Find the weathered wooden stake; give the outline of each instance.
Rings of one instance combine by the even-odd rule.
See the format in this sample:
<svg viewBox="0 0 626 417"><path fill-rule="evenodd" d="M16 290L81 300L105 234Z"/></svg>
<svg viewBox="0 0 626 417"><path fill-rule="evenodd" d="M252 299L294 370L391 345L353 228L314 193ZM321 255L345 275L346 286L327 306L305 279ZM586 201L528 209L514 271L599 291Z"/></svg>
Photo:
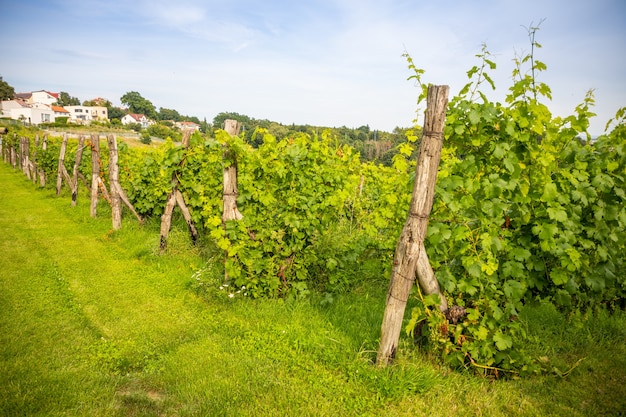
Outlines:
<svg viewBox="0 0 626 417"><path fill-rule="evenodd" d="M227 221L234 220L242 220L243 216L238 209L236 200L238 195L237 174L237 164L236 159L228 148L228 145L224 144L223 161L224 165L223 172L223 206L222 223L225 230ZM224 123L224 129L229 135L234 136L238 135L241 127L240 123L235 120L227 119ZM228 282L228 273L225 267L224 281ZM225 263L228 258L228 252L226 249L225 254Z"/></svg>
<svg viewBox="0 0 626 417"><path fill-rule="evenodd" d="M64 178L70 187L71 185L71 180L67 171L64 164L65 155L67 146L68 138L67 133L64 133L62 142L60 150L57 175L56 192L57 195L60 195L63 181Z"/></svg>
<svg viewBox="0 0 626 417"><path fill-rule="evenodd" d="M99 191L98 182L100 175L100 141L99 134L91 134L91 147L92 169L91 182L90 205L90 216L94 219L97 215L97 207Z"/></svg>
<svg viewBox="0 0 626 417"><path fill-rule="evenodd" d="M107 139L110 157L109 162L110 197L110 201L112 209L112 218L113 230L120 230L122 223L122 202L127 206L140 223L143 223L143 219L136 211L119 182L119 172L118 159L119 157L116 138L112 135L108 135Z"/></svg>
<svg viewBox="0 0 626 417"><path fill-rule="evenodd" d="M244 216L239 212L236 201L238 195L237 172L237 164L236 159L229 150L227 146L225 146L223 157L224 162L223 177L223 222L230 220L241 220ZM237 120L226 119L224 130L232 136L238 135L241 126Z"/></svg>
<svg viewBox="0 0 626 417"><path fill-rule="evenodd" d="M386 366L395 356L401 330L406 304L417 272L419 277L420 285L427 294L439 293L441 302L439 308L443 311L447 311L447 302L440 290L439 285L430 266L424 245L429 216L433 205L435 184L441 155L443 132L449 88L448 86L429 86L422 141L420 145L416 175L408 217L397 245L381 330L381 338L377 356L377 366Z"/></svg>
<svg viewBox="0 0 626 417"><path fill-rule="evenodd" d="M78 146L75 157L75 162L73 168L71 181L70 185L71 189L71 205L75 207L77 203L78 181L78 177L79 173L78 171L82 157L84 146L85 139L83 136L79 136Z"/></svg>
<svg viewBox="0 0 626 417"><path fill-rule="evenodd" d="M173 172L171 182L172 190L168 196L163 214L161 219L160 236L160 249L162 253L167 248L167 240L171 226L171 222L173 211L177 204L180 208L182 213L188 226L191 237L194 244L196 243L198 236L198 232L192 220L190 212L184 200L183 196L178 189L179 183L177 173ZM188 149L190 142L191 131L188 130L183 133L182 144L183 149Z"/></svg>
<svg viewBox="0 0 626 417"><path fill-rule="evenodd" d="M40 144L40 139L39 134L36 134L35 139L34 146L33 155L31 163L32 169L32 180L35 185L36 185L38 176L39 170L37 162L37 155Z"/></svg>
<svg viewBox="0 0 626 417"><path fill-rule="evenodd" d="M38 164L38 167L37 172L38 170L39 183L40 187L45 187L46 183L46 175L44 170L41 166L41 164ZM47 150L48 139L48 135L46 132L43 137L41 148L41 149L44 154Z"/></svg>
<svg viewBox="0 0 626 417"><path fill-rule="evenodd" d="M119 187L119 177L118 156L117 141L113 135L108 135L107 140L109 148L109 170L110 192L110 198L112 210L112 226L113 230L117 230L121 229L122 223L122 214L121 197L119 191L122 187Z"/></svg>

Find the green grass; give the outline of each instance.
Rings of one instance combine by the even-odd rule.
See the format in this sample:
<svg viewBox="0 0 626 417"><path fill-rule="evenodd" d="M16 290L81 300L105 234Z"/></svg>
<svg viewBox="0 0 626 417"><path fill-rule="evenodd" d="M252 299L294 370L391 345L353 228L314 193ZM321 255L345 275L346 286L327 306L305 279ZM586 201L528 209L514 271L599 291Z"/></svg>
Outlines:
<svg viewBox="0 0 626 417"><path fill-rule="evenodd" d="M451 371L403 337L396 365L383 370L373 366L388 277L361 285L348 293L330 296L314 295L305 300L251 300L240 295L231 299L219 286L219 255L191 246L181 224L171 232L168 253L158 255L158 218L141 226L126 214L121 231L111 232L110 209L101 204L98 219L89 218L88 199L82 194L77 207L70 207L69 195L56 196L50 189L39 190L19 173L0 163L0 416L384 416L443 416L458 415L509 416L618 416L626 410L626 316L623 312L575 317L568 321L547 305L526 309L521 316L533 338L526 349L545 363L546 374L529 378L492 381L475 375Z"/></svg>

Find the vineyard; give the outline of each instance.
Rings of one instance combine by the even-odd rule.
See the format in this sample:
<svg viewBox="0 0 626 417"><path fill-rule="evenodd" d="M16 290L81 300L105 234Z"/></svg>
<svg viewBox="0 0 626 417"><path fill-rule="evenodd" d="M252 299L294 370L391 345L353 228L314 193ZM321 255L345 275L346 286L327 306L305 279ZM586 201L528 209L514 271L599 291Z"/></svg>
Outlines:
<svg viewBox="0 0 626 417"><path fill-rule="evenodd" d="M536 79L546 65L530 56L520 58L505 103L493 102L479 89L487 83L494 87L488 72L496 69L487 51L481 51L479 65L469 70L469 83L449 101L434 203L425 244L428 256L449 305L462 306L467 314L455 323L436 309L440 299L417 290L405 333L437 353L452 367L464 367L495 376L538 372L542 366L524 352L525 326L517 319L522 306L548 302L570 315L600 309L623 309L626 292L626 107L619 110L602 135L593 139L587 131L595 102L591 91L569 117L554 117L545 103L550 99L550 88ZM268 297L303 298L312 292L329 294L348 292L361 281L386 279L390 274L394 250L407 215L416 163L410 158L420 144L421 128L415 127L399 147L392 168L361 161L359 154L326 131L316 135L301 133L278 139L262 128L236 136L220 129L213 138L194 133L182 143L167 141L156 148L134 148L118 143L119 183L140 220L162 218L173 192L179 191L190 216L187 222L200 233L196 244L208 247L214 262L195 276L199 289L229 284L231 297ZM102 199L114 190L110 176L111 138L101 144L99 135L73 140L51 137L35 130L24 129L2 136L3 161L21 169L39 186L52 187L55 178L62 178L77 199L88 198L86 185ZM240 216L224 219L224 171L236 166L235 207ZM413 79L421 85L423 74L407 56ZM66 158L59 157L64 146Z"/></svg>

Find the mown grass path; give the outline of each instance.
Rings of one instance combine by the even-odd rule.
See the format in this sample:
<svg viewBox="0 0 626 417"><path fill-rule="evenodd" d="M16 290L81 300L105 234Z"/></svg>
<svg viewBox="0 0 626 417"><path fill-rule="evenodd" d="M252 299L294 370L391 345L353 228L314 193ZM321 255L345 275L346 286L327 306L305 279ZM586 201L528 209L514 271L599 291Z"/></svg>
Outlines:
<svg viewBox="0 0 626 417"><path fill-rule="evenodd" d="M537 344L527 347L546 360L547 374L520 380L491 381L470 374L449 371L404 340L395 366L379 370L370 364L376 347L386 287L378 282L330 299L315 295L304 301L230 299L220 289L205 255L189 245L184 231L172 231L169 254L158 255L158 228L155 224L142 226L126 217L121 231L112 233L107 206L103 205L98 219L90 219L87 199L82 194L77 207L70 207L69 195L58 197L49 189L38 189L18 172L0 162L0 416L294 416L439 416L462 415L507 416L615 416L626 411L626 314L582 316L573 325L549 308L530 309L523 315ZM204 269L206 291L195 291L197 272Z"/></svg>

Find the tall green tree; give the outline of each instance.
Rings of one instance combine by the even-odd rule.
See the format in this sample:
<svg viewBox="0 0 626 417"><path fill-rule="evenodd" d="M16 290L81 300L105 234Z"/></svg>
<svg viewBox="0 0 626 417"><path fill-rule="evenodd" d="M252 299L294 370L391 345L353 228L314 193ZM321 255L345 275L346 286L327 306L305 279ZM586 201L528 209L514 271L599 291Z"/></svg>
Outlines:
<svg viewBox="0 0 626 417"><path fill-rule="evenodd" d="M177 110L160 107L159 110L159 120L166 120L181 121L182 118L180 114Z"/></svg>
<svg viewBox="0 0 626 417"><path fill-rule="evenodd" d="M3 100L10 100L14 98L15 93L14 88L5 81L0 76L0 99Z"/></svg>
<svg viewBox="0 0 626 417"><path fill-rule="evenodd" d="M80 100L76 97L73 97L69 95L69 93L63 91L59 93L59 97L56 103L57 105L62 106L80 105L81 104Z"/></svg>
<svg viewBox="0 0 626 417"><path fill-rule="evenodd" d="M140 114L144 114L149 118L153 120L159 118L155 107L152 102L148 100L141 96L141 94L135 91L131 91L123 95L120 99L121 103L127 105L129 109L130 113Z"/></svg>

